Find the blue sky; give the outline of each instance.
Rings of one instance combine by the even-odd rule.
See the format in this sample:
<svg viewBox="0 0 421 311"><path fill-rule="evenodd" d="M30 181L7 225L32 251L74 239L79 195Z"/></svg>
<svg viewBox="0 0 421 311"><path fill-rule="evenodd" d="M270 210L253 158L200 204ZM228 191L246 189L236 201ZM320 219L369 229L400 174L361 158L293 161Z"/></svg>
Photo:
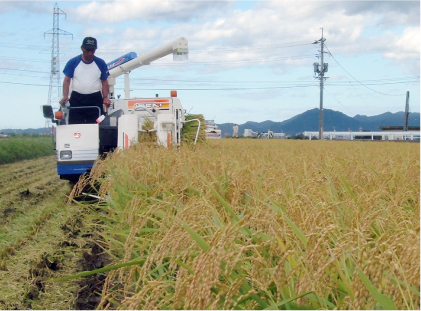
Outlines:
<svg viewBox="0 0 421 311"><path fill-rule="evenodd" d="M203 114L206 119L214 119L216 123L244 123L248 121L282 121L319 106L319 91L318 80L314 79L313 63L318 61L320 46L311 43L321 38L323 28L327 52L324 62L329 64L324 93L324 108L340 111L352 117L357 114L370 115L404 110L406 91L410 91L410 112L420 112L420 1L238 1L115 0L111 1L0 1L0 88L1 98L0 129L12 128L19 129L44 127L45 122L40 107L48 102L48 88L50 77L52 36L43 34L53 28L53 8L56 3L68 16L60 15L59 27L74 36L60 36L60 68L62 72L66 61L80 53L80 46L85 36L97 37L99 47L96 54L107 62L131 51L142 54L181 36L186 37L189 42L189 61L175 63L170 55L147 66L138 68L130 73L132 97L168 96L171 89L176 89L184 107L188 112ZM116 94L123 94L123 78L117 78Z"/></svg>

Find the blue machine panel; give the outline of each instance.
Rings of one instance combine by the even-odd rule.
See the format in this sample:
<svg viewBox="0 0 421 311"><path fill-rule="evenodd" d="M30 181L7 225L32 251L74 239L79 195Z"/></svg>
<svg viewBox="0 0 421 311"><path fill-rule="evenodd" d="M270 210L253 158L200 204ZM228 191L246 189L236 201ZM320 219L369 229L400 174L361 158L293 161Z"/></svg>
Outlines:
<svg viewBox="0 0 421 311"><path fill-rule="evenodd" d="M88 170L92 169L94 162L92 161L93 162L80 163L80 162L72 164L71 163L71 162L62 163L58 162L57 165L57 171L58 175L81 175L88 172Z"/></svg>
<svg viewBox="0 0 421 311"><path fill-rule="evenodd" d="M111 69L127 62L137 57L137 54L134 52L130 52L108 63L107 62L107 66L108 70L112 70Z"/></svg>

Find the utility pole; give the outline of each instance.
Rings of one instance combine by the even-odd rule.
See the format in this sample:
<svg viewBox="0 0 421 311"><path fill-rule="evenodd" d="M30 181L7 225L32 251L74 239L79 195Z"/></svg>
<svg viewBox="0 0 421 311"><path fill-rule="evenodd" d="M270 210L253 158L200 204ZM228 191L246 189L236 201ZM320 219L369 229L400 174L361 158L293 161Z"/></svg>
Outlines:
<svg viewBox="0 0 421 311"><path fill-rule="evenodd" d="M59 35L72 35L72 39L74 35L70 33L59 28L59 15L62 14L66 17L66 13L61 10L56 3L54 7L53 18L53 28L50 30L44 33L44 39L46 34L52 34L51 60L50 81L49 88L48 101L48 105L55 106L57 105L62 96L61 88L60 73L60 61L59 54L60 56L59 45Z"/></svg>
<svg viewBox="0 0 421 311"><path fill-rule="evenodd" d="M319 139L324 140L323 116L323 94L324 80L328 78L324 78L324 73L328 71L328 64L324 62L324 43L326 40L323 36L323 28L321 28L322 30L322 35L321 39L317 40L312 44L316 44L320 42L321 48L320 55L321 61L320 66L317 62L313 64L315 74L319 74L317 78L320 80L320 99L319 120Z"/></svg>
<svg viewBox="0 0 421 311"><path fill-rule="evenodd" d="M403 131L408 131L409 115L409 100L410 96L409 91L407 91L406 96L406 104L405 109L404 126Z"/></svg>

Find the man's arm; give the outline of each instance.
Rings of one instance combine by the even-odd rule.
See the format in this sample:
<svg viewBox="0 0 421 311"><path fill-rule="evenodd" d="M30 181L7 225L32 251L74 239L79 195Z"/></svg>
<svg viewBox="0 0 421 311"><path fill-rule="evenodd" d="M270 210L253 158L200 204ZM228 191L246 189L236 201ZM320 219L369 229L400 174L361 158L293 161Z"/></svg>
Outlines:
<svg viewBox="0 0 421 311"><path fill-rule="evenodd" d="M107 98L108 98L109 88L108 81L106 78L105 80L101 80L102 86L102 95L104 99Z"/></svg>
<svg viewBox="0 0 421 311"><path fill-rule="evenodd" d="M63 105L64 105L65 102L69 101L69 93L71 78L66 76L65 77L63 83L63 97L60 101L60 104Z"/></svg>
<svg viewBox="0 0 421 311"><path fill-rule="evenodd" d="M108 98L109 88L108 80L106 78L105 80L101 80L102 85L102 89L103 103L106 107L108 110L108 106L109 108L111 102L110 101Z"/></svg>

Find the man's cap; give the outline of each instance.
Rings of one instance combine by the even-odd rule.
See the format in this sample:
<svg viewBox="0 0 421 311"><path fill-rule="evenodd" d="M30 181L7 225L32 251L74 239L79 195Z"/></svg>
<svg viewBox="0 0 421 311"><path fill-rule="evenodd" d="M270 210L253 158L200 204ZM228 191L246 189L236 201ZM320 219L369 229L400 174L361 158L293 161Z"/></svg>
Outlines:
<svg viewBox="0 0 421 311"><path fill-rule="evenodd" d="M97 40L95 38L91 37L88 37L84 38L84 39L81 47L87 49L97 49Z"/></svg>

